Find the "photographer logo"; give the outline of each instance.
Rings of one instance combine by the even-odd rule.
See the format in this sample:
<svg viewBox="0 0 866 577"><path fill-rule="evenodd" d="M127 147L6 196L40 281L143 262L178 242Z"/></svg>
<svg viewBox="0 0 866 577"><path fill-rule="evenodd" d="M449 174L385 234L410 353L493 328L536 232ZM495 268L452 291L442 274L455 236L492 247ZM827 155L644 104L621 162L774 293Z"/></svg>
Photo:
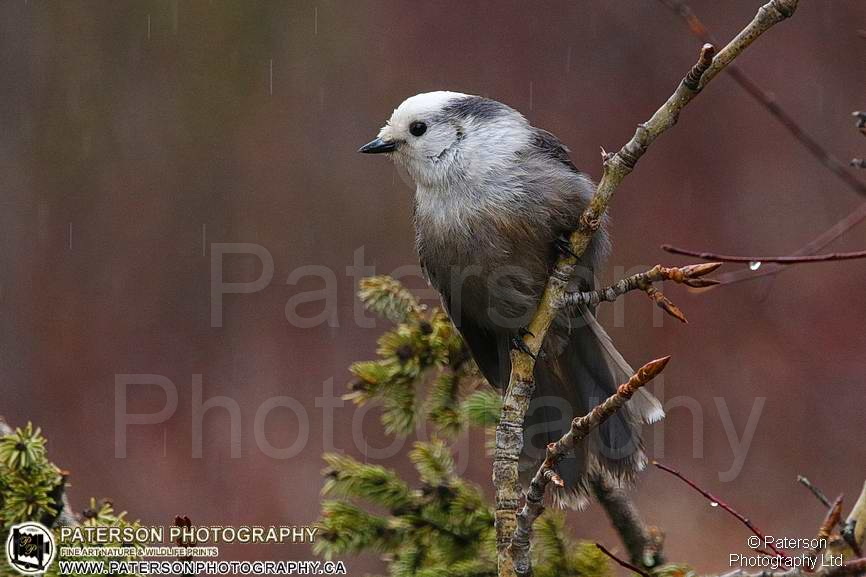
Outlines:
<svg viewBox="0 0 866 577"><path fill-rule="evenodd" d="M6 553L9 565L21 574L32 575L44 573L54 559L56 547L54 534L42 524L31 522L26 522L12 527L6 542Z"/></svg>

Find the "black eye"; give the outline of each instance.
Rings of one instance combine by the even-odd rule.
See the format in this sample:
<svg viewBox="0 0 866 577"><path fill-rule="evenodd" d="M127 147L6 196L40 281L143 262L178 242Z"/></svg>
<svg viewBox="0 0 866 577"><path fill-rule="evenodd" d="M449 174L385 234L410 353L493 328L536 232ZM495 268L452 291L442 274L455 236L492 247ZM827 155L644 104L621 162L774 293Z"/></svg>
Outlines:
<svg viewBox="0 0 866 577"><path fill-rule="evenodd" d="M413 136L420 137L427 131L427 126L425 122L415 121L410 124L409 131Z"/></svg>

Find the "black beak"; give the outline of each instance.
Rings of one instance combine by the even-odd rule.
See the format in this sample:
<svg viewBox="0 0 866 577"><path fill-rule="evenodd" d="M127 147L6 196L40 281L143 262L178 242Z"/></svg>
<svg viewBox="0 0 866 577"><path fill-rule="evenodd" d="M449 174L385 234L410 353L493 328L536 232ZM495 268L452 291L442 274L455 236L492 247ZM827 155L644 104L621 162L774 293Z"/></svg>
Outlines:
<svg viewBox="0 0 866 577"><path fill-rule="evenodd" d="M368 154L388 153L394 151L396 148L396 143L393 141L386 141L380 138L376 138L376 139L366 144L357 150L358 152Z"/></svg>

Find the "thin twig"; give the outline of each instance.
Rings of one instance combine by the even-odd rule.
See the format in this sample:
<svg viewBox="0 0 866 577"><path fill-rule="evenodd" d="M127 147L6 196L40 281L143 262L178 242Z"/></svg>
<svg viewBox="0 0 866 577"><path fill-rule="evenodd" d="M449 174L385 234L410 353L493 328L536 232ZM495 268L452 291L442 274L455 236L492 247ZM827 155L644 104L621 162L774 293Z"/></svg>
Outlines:
<svg viewBox="0 0 866 577"><path fill-rule="evenodd" d="M814 559L823 553L829 540L832 529L841 522L843 495L840 494L829 509L822 523L819 528L817 535L817 544L810 558Z"/></svg>
<svg viewBox="0 0 866 577"><path fill-rule="evenodd" d="M644 577L652 577L652 574L647 571L619 558L599 543L595 543L596 547L602 552L621 566L634 572Z"/></svg>
<svg viewBox="0 0 866 577"><path fill-rule="evenodd" d="M809 479L801 475L797 475L797 481L808 489L828 510L833 506L826 496L821 490L811 483Z"/></svg>
<svg viewBox="0 0 866 577"><path fill-rule="evenodd" d="M832 530L841 520L842 506L844 496L840 494L829 509L825 518L819 530L818 535L819 540L824 540L828 539Z"/></svg>
<svg viewBox="0 0 866 577"><path fill-rule="evenodd" d="M698 265L692 265L681 267L664 267L657 265L648 271L627 277L610 286L592 291L567 293L562 301L564 306L574 307L584 305L593 306L603 302L612 302L627 292L635 290L641 290L663 310L683 323L687 323L687 319L680 309L661 292L652 285L656 282L670 281L696 288L712 286L718 284L717 280L701 278L720 267L722 263L705 263Z"/></svg>
<svg viewBox="0 0 866 577"><path fill-rule="evenodd" d="M711 252L697 251L665 244L660 247L668 253L695 257L703 260L723 262L744 263L773 263L787 265L803 263L838 261L860 259L866 258L866 250L853 252L839 252L816 255L788 256L750 256L728 255ZM712 284L720 284L716 282Z"/></svg>
<svg viewBox="0 0 866 577"><path fill-rule="evenodd" d="M774 117L824 166L844 182L849 189L862 196L866 196L866 186L849 171L845 169L843 163L825 148L800 125L793 116L788 113L777 103L773 94L762 88L735 63L726 69L734 81L769 112ZM814 254L844 234L848 230L866 217L866 203L827 231L791 255L794 256ZM686 2L679 0L658 0L685 21L694 37L703 42L714 42L714 36ZM723 274L719 278L720 284L730 284L776 274L785 268L778 265L764 266L760 271L744 269ZM854 112L860 131L866 130L866 113ZM851 165L859 167L858 159L853 159Z"/></svg>
<svg viewBox="0 0 866 577"><path fill-rule="evenodd" d="M810 242L794 252L791 256L809 255L814 254L833 242L866 219L866 203L862 203L850 213ZM756 279L761 277L775 274L785 269L786 265L770 264L755 271L746 268L721 274L716 278L721 285Z"/></svg>
<svg viewBox="0 0 866 577"><path fill-rule="evenodd" d="M727 67L726 71L737 84L750 96L760 104L788 130L796 140L802 144L818 161L847 185L849 189L862 196L866 196L866 185L858 180L851 172L847 170L842 162L824 147L799 124L793 116L784 110L776 100L773 94L763 88L735 63ZM715 44L717 40L686 2L679 0L658 0L686 22L692 35L702 42Z"/></svg>
<svg viewBox="0 0 866 577"><path fill-rule="evenodd" d="M772 542L768 542L764 533L759 529L748 519L723 501L719 499L705 490L676 470L665 465L654 461L653 465L675 476L697 491L710 501L711 505L718 506L735 517L742 523L768 547L777 555L787 558L789 557L785 552L775 547Z"/></svg>

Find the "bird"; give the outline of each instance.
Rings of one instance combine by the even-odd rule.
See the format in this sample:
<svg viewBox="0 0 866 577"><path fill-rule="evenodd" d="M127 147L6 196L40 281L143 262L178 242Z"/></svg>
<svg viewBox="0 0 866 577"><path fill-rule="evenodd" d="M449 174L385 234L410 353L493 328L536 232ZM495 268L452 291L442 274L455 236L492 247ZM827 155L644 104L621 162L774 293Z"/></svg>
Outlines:
<svg viewBox="0 0 866 577"><path fill-rule="evenodd" d="M534 126L515 108L486 97L439 90L408 97L393 112L375 139L358 149L363 154L386 154L414 183L415 247L426 279L439 293L444 308L461 334L482 375L498 390L506 389L511 369L510 350L520 346L557 258L569 249L566 235L578 228L580 217L595 191L595 184L572 163L568 148L552 133ZM519 466L522 481L530 478L544 458L546 446L567 432L573 417L583 415L614 392L634 372L595 318L594 309L584 306L558 315L547 333L534 367L535 392L524 422L524 447ZM640 427L664 417L662 405L651 393L642 389L596 430L557 469L566 486L554 488L553 504L576 509L587 504L593 476L601 476L619 486L630 484L646 462ZM611 250L606 216L579 261L568 290L589 290L595 287L594 275Z"/></svg>

